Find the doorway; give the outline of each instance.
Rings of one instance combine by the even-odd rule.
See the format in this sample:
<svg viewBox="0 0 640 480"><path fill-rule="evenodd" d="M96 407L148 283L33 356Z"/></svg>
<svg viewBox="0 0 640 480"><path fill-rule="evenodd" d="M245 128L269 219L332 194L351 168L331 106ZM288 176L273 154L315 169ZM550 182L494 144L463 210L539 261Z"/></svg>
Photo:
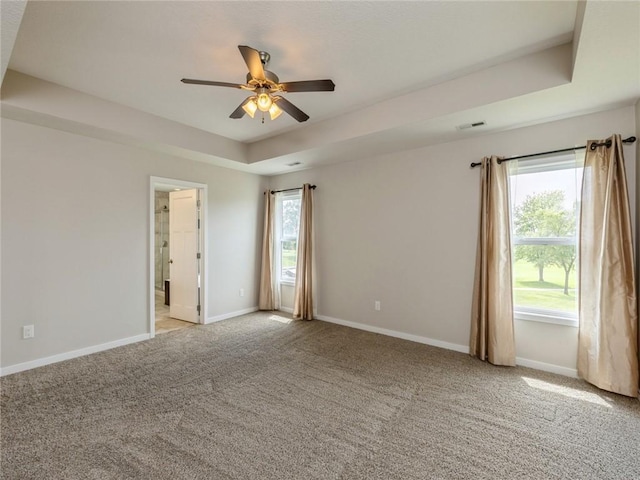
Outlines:
<svg viewBox="0 0 640 480"><path fill-rule="evenodd" d="M149 259L150 271L149 294L149 333L151 338L158 334L191 326L198 323L206 323L207 309L205 296L207 280L205 265L207 243L206 236L207 185L162 177L150 177L150 214Z"/></svg>

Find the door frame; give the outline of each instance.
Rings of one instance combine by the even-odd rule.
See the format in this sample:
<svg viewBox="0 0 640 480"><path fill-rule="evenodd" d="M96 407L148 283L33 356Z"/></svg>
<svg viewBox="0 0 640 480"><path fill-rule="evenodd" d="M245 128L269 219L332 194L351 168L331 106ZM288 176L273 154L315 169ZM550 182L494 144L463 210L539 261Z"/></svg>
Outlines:
<svg viewBox="0 0 640 480"><path fill-rule="evenodd" d="M148 252L149 277L148 281L149 317L148 322L149 338L155 338L155 191L158 186L181 188L198 189L200 194L200 223L201 249L200 270L201 274L200 293L200 299L201 310L198 324L205 324L208 317L207 287L208 283L208 272L206 260L208 256L208 246L207 211L208 207L207 196L207 184L198 183L176 179L154 176L150 176L149 199L149 214L148 221L149 229Z"/></svg>

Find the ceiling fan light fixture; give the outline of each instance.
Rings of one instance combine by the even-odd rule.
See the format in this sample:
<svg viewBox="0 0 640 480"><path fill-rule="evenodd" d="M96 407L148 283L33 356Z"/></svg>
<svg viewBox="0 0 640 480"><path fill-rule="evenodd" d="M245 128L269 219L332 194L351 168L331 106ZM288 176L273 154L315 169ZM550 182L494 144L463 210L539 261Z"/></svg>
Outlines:
<svg viewBox="0 0 640 480"><path fill-rule="evenodd" d="M253 119L258 108L258 106L255 98L250 98L243 104L242 109Z"/></svg>
<svg viewBox="0 0 640 480"><path fill-rule="evenodd" d="M271 120L275 120L276 118L282 114L282 110L277 106L275 102L274 101L269 109L269 112Z"/></svg>
<svg viewBox="0 0 640 480"><path fill-rule="evenodd" d="M258 94L257 99L257 106L260 111L264 112L268 112L273 104L273 101L271 97L268 93L263 92Z"/></svg>

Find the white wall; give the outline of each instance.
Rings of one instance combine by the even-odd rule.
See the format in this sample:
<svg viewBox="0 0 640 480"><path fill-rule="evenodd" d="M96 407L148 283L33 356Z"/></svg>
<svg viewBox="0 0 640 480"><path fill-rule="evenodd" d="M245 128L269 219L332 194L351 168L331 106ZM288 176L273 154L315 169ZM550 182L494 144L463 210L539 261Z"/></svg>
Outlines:
<svg viewBox="0 0 640 480"><path fill-rule="evenodd" d="M317 184L314 196L316 210L317 306L319 316L357 323L376 329L385 329L456 345L463 349L468 346L470 314L477 234L479 185L479 169L469 169L469 163L491 154L510 156L586 144L587 139L606 137L613 133L622 133L625 137L636 132L633 106L620 109L368 159L333 165L272 177L271 188L290 188L307 182ZM523 364L542 366L534 362L550 364L567 373L576 367L577 328L532 322L516 321L517 354ZM632 210L635 210L635 147L625 147ZM374 300L381 300L382 311L374 311Z"/></svg>
<svg viewBox="0 0 640 480"><path fill-rule="evenodd" d="M207 297L209 318L256 307L261 233L262 192L268 182L262 177L16 121L2 118L2 201L2 336L2 368L25 362L148 333L149 263L149 188L151 175L207 184L209 241L207 266L209 282ZM21 326L35 324L35 339L21 340ZM237 295L240 288L246 289L244 298Z"/></svg>
<svg viewBox="0 0 640 480"><path fill-rule="evenodd" d="M635 126L636 124L635 135L637 139L635 144L636 154L636 158L640 158L640 98L635 105L634 113L635 111ZM636 195L636 240L638 237L638 232L640 232L640 195ZM636 241L636 265L640 265L640 242ZM636 185L640 184L640 167L636 171ZM640 267L636 270L640 271Z"/></svg>
<svg viewBox="0 0 640 480"><path fill-rule="evenodd" d="M640 241L638 241L640 230L640 194L636 196L636 228L635 232L636 246L636 275L637 299L640 303ZM636 125L635 134L637 140L635 144L636 150L636 158L640 160L640 98L635 105L635 127ZM640 185L640 168L636 168L636 185ZM639 347L638 352L638 357L640 361L640 320L638 326L638 343Z"/></svg>

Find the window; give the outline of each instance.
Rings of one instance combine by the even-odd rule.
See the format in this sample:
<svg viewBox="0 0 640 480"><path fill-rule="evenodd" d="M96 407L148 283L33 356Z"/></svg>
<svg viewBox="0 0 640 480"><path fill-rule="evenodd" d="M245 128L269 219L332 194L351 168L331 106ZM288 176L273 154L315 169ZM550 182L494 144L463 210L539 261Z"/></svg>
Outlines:
<svg viewBox="0 0 640 480"><path fill-rule="evenodd" d="M573 154L514 163L510 167L511 224L514 310L516 318L577 326L577 231L579 215L583 157L577 159Z"/></svg>
<svg viewBox="0 0 640 480"><path fill-rule="evenodd" d="M297 258L297 247L300 218L301 196L300 190L292 192L282 192L277 198L277 214L276 218L277 242L278 254L277 254L279 277L280 283L294 283L295 281Z"/></svg>

